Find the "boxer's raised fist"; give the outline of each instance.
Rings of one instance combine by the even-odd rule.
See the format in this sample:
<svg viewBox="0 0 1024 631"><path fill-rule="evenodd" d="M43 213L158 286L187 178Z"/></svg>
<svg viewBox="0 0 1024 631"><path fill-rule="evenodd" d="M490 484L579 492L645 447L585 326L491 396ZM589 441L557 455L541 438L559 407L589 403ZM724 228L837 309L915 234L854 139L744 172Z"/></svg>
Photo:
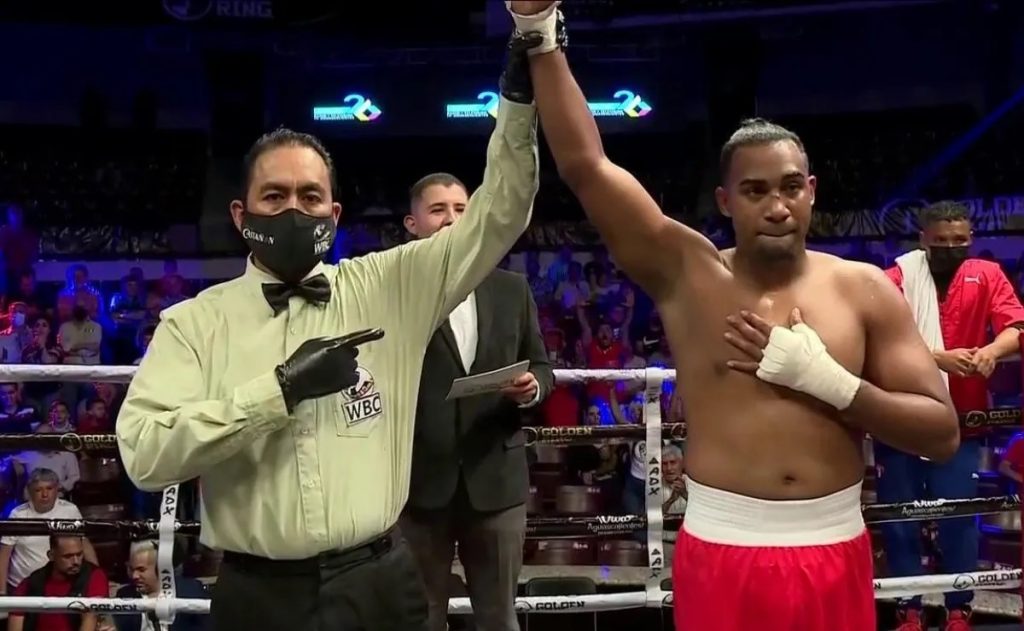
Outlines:
<svg viewBox="0 0 1024 631"><path fill-rule="evenodd" d="M516 37L531 36L540 36L540 40L536 43L531 43L527 50L529 56L549 53L557 50L566 48L568 40L563 14L558 9L559 1L522 1L506 0L506 5L510 12L515 26L514 42Z"/></svg>
<svg viewBox="0 0 1024 631"><path fill-rule="evenodd" d="M554 4L560 4L553 0L508 0L506 3L510 11L519 15L526 16L533 15L544 11Z"/></svg>

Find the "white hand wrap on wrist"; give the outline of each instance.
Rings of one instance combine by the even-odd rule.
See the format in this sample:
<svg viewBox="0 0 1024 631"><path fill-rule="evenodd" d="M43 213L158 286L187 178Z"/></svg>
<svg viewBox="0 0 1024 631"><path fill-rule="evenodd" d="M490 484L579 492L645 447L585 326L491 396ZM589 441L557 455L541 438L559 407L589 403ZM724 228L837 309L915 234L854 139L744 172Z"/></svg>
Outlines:
<svg viewBox="0 0 1024 631"><path fill-rule="evenodd" d="M511 11L511 0L506 0L506 6L513 19L516 29L520 33L538 32L543 36L543 42L539 45L528 50L529 55L549 53L559 48L557 40L558 14L558 6L561 1L555 2L542 12L531 15L521 15Z"/></svg>
<svg viewBox="0 0 1024 631"><path fill-rule="evenodd" d="M829 354L826 347L815 331L805 324L801 323L789 328L778 326L773 327L756 374L758 378L773 384L787 387L814 397L840 410L844 410L850 405L861 385L861 379L844 368Z"/></svg>

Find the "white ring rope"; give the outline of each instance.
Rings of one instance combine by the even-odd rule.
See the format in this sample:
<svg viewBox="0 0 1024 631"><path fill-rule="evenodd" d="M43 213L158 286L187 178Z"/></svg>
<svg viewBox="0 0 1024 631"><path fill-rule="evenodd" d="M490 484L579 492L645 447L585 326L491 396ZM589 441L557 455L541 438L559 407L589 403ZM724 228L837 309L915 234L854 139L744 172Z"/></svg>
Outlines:
<svg viewBox="0 0 1024 631"><path fill-rule="evenodd" d="M875 598L888 599L916 595L922 593L1015 588L1021 586L1021 569L970 573L908 577L874 580ZM658 590L659 598L652 604L646 591L637 592L572 596L527 597L515 598L516 611L543 613L604 611L635 608L672 606L672 592ZM0 611L52 612L57 611L83 612L88 611L118 615L134 614L158 610L160 599L118 599L42 597L1 597ZM170 609L179 613L209 614L210 601L206 599L166 599ZM454 598L449 601L449 613L457 615L472 613L469 598Z"/></svg>
<svg viewBox="0 0 1024 631"><path fill-rule="evenodd" d="M672 594L661 589L661 575L667 574L662 542L661 448L662 444L661 389L663 381L675 381L675 370L650 368L620 370L555 369L557 383L584 383L596 381L646 380L644 415L646 423L647 472L645 504L649 526L648 541L650 574L643 592L571 596L525 597L515 599L516 610L521 613L571 613L671 606ZM112 599L44 597L0 597L0 611L59 612L94 612L118 615L155 611L163 626L174 619L176 613L209 614L210 599L175 599L172 560L163 557L173 555L173 539L177 500L177 486L165 490L160 525L159 569L163 594L155 599ZM914 596L922 593L1009 589L1021 586L1022 569L1011 569L968 573L875 579L874 589L877 600ZM55 381L129 383L137 370L136 366L93 366L0 364L0 382ZM470 614L472 610L469 598L454 598L449 601L449 614ZM165 582L164 571L170 567L170 586ZM169 509L168 492L174 507Z"/></svg>
<svg viewBox="0 0 1024 631"><path fill-rule="evenodd" d="M137 371L137 366L70 365L54 364L0 364L0 382L30 382L51 381L86 382L129 383ZM675 369L653 368L644 369L553 369L557 383L585 383L597 381L621 381L650 379L658 377L663 381L674 381L676 376Z"/></svg>

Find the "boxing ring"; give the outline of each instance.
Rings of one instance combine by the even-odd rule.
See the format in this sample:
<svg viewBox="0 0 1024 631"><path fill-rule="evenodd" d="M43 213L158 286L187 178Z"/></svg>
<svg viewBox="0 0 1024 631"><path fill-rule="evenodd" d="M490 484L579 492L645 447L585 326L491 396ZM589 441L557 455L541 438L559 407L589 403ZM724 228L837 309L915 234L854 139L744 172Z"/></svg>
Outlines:
<svg viewBox="0 0 1024 631"><path fill-rule="evenodd" d="M552 445L587 444L610 439L646 440L646 515L530 517L527 526L527 537L616 537L647 529L647 566L644 572L644 591L565 596L517 597L516 610L522 613L575 613L672 606L672 593L669 585L671 560L666 558L663 535L666 528L677 530L683 518L662 518L662 441L666 439L685 440L685 424L662 423L662 385L675 379L675 371L653 368L629 370L554 370L557 384L636 380L645 382L644 425L545 427L526 427L527 445L547 444ZM163 625L173 622L176 613L207 614L211 606L208 599L176 599L172 558L174 536L199 534L200 523L177 521L177 485L164 489L160 520L0 520L0 535L26 536L74 533L97 539L159 537L157 571L161 581L162 597L149 599L0 597L0 611L63 612L92 612L115 615L154 612ZM1020 496L1000 496L950 500L944 499L893 504L873 504L862 506L866 523L941 519L1021 510ZM886 599L947 591L1012 589L1021 586L1021 568L968 573L874 579L876 599ZM128 383L133 378L135 366L0 365L0 382L36 382L40 381ZM66 434L0 434L0 451L38 449L107 455L118 450L114 434ZM1006 408L971 412L961 420L967 427L1020 425L1021 410ZM452 598L448 613L457 615L472 614L469 598ZM991 613L1020 616L1019 608Z"/></svg>

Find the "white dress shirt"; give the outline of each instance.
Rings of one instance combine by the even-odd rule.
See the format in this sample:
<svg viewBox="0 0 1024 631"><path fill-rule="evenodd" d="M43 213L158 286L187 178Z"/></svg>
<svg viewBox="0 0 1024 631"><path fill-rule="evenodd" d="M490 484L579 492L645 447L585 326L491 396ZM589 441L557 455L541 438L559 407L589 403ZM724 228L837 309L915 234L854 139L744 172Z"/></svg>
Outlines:
<svg viewBox="0 0 1024 631"><path fill-rule="evenodd" d="M468 297L455 308L449 316L449 320L464 369L468 375L475 360L478 341L478 323L475 292L471 292Z"/></svg>
<svg viewBox="0 0 1024 631"><path fill-rule="evenodd" d="M475 359L479 339L478 334L478 319L475 292L473 292L450 313L449 321L463 365L465 372L469 375ZM528 408L537 404L540 399L540 391L538 387L532 400L524 404L520 404L520 408Z"/></svg>

